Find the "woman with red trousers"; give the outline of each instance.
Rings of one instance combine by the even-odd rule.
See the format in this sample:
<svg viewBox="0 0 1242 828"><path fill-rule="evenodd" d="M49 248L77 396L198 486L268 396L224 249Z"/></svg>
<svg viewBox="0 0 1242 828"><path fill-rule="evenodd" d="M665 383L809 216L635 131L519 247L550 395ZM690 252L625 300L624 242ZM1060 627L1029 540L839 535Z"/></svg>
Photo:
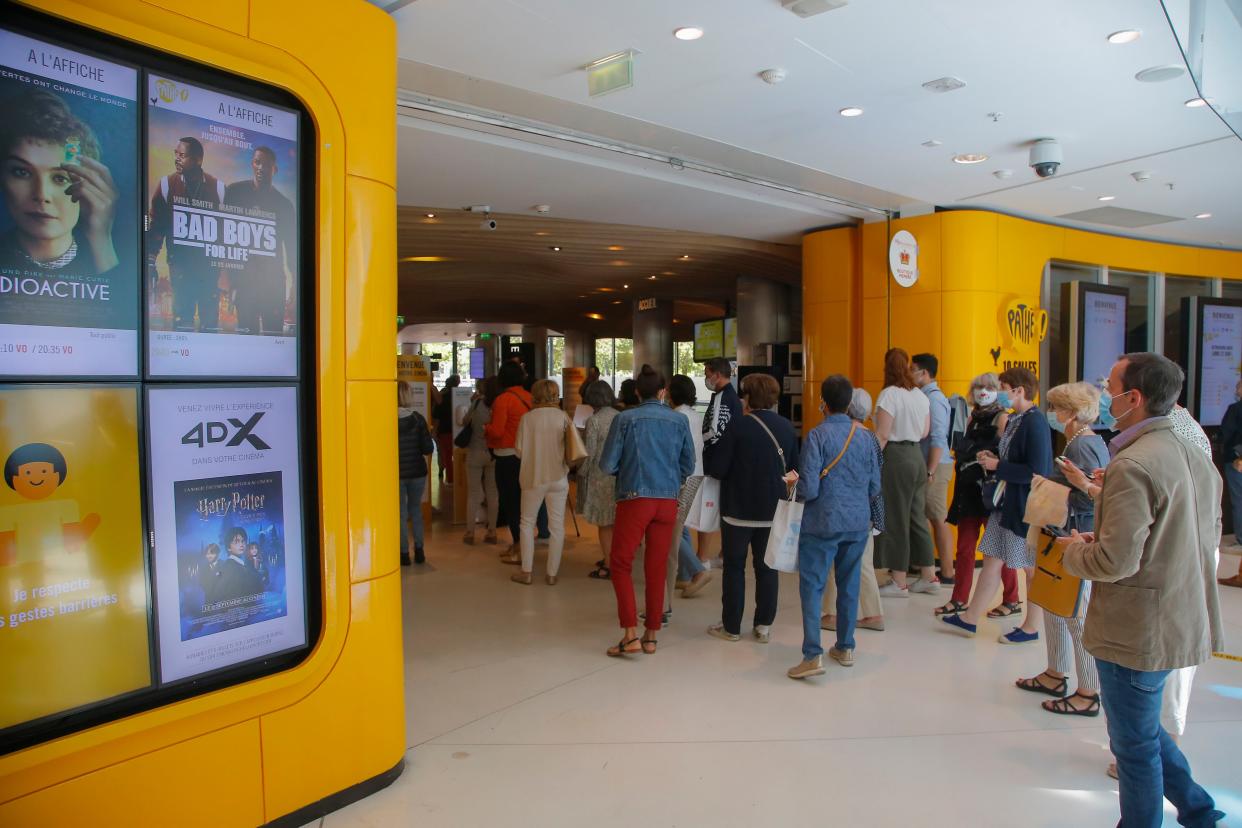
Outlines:
<svg viewBox="0 0 1242 828"><path fill-rule="evenodd" d="M615 494L617 505L609 563L622 631L621 641L606 652L612 657L656 652L656 634L661 627L669 548L677 513L677 497L684 480L695 470L695 452L687 418L664 404L665 378L646 365L635 381L640 404L621 412L613 421L597 464L603 473L616 477ZM632 573L635 552L645 535L644 569L646 601L645 631L640 641Z"/></svg>

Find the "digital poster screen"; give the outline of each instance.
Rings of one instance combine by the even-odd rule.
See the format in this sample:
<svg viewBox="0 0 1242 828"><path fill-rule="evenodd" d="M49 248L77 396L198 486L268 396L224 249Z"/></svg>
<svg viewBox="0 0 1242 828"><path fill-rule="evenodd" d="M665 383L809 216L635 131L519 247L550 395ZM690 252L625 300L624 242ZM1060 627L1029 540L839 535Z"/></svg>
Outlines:
<svg viewBox="0 0 1242 828"><path fill-rule="evenodd" d="M138 338L140 301L138 132L138 70L0 28L0 177L3 203L0 207L0 375L11 377L136 378L138 371Z"/></svg>
<svg viewBox="0 0 1242 828"><path fill-rule="evenodd" d="M694 334L693 355L695 361L704 362L710 359L725 356L724 346L725 320L717 319L694 324Z"/></svg>
<svg viewBox="0 0 1242 828"><path fill-rule="evenodd" d="M1220 426L1226 409L1235 401L1235 390L1242 372L1242 307L1230 304L1215 304L1209 299L1203 299L1201 309L1201 341L1199 353L1197 387L1198 406L1197 417L1202 426Z"/></svg>
<svg viewBox="0 0 1242 828"><path fill-rule="evenodd" d="M139 472L139 394L137 386L0 386L0 453L5 475L0 496L0 730L120 696L152 685L148 616L149 606Z"/></svg>
<svg viewBox="0 0 1242 828"><path fill-rule="evenodd" d="M1098 290L1085 285L1082 290L1082 302L1080 314L1082 329L1080 341L1082 345L1081 356L1081 380L1102 388L1106 383L1112 367L1120 355L1126 353L1127 315L1127 296L1119 292Z"/></svg>
<svg viewBox="0 0 1242 828"><path fill-rule="evenodd" d="M179 387L161 386L148 389L149 477L160 672L163 683L189 678L300 647L307 641L297 388L291 386Z"/></svg>
<svg viewBox="0 0 1242 828"><path fill-rule="evenodd" d="M298 214L299 170L298 116L296 112L150 73L146 93L147 128L145 248L149 337L148 374L154 377L234 376L261 377L293 377L297 375L299 240Z"/></svg>

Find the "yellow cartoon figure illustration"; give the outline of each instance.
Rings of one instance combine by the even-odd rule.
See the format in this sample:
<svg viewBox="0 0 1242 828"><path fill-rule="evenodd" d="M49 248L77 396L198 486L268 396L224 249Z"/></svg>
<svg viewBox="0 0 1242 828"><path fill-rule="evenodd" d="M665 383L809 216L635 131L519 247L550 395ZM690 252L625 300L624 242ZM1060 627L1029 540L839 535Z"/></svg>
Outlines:
<svg viewBox="0 0 1242 828"><path fill-rule="evenodd" d="M27 502L0 508L0 566L44 560L49 556L80 551L100 523L99 515L92 513L80 518L78 504L75 500L53 497L66 479L68 468L64 455L55 447L41 443L30 443L17 448L8 456L4 466L5 483Z"/></svg>

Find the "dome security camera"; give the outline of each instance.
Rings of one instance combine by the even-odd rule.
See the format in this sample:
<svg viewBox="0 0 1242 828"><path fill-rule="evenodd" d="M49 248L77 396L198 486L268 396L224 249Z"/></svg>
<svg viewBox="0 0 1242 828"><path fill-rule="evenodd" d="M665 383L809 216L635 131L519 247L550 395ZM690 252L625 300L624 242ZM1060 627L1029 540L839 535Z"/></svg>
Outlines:
<svg viewBox="0 0 1242 828"><path fill-rule="evenodd" d="M490 218L483 221L480 225L480 229L487 231L492 231L496 230L498 225L496 220Z"/></svg>
<svg viewBox="0 0 1242 828"><path fill-rule="evenodd" d="M1051 138L1042 138L1035 141L1030 150L1029 157L1029 164L1039 178L1049 178L1056 175L1063 160L1062 148L1056 140Z"/></svg>

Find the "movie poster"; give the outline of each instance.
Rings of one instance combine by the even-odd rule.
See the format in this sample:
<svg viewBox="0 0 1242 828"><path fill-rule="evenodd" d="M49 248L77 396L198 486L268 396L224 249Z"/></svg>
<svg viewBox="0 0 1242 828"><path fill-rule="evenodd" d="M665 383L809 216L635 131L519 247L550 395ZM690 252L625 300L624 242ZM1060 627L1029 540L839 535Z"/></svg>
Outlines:
<svg viewBox="0 0 1242 828"><path fill-rule="evenodd" d="M149 334L149 375L163 377L216 376L292 377L297 376L298 216L298 117L294 112L151 74L146 99L148 124L147 207L144 236Z"/></svg>
<svg viewBox="0 0 1242 828"><path fill-rule="evenodd" d="M1235 393L1242 371L1242 306L1212 304L1211 299L1202 299L1202 347L1199 360L1199 384L1198 419L1202 426L1220 426L1227 408L1235 401Z"/></svg>
<svg viewBox="0 0 1242 828"><path fill-rule="evenodd" d="M0 730L142 689L151 685L149 609L139 471L139 396L137 387L48 386L0 386L0 459L4 464L4 485L0 485Z"/></svg>
<svg viewBox="0 0 1242 828"><path fill-rule="evenodd" d="M297 391L293 386L155 387L148 390L149 478L152 517L160 673L163 682L179 680L300 647L306 642L306 629Z"/></svg>
<svg viewBox="0 0 1242 828"><path fill-rule="evenodd" d="M138 370L139 268L138 77L136 70L0 28L0 176L3 204L0 208L0 376L136 377Z"/></svg>

